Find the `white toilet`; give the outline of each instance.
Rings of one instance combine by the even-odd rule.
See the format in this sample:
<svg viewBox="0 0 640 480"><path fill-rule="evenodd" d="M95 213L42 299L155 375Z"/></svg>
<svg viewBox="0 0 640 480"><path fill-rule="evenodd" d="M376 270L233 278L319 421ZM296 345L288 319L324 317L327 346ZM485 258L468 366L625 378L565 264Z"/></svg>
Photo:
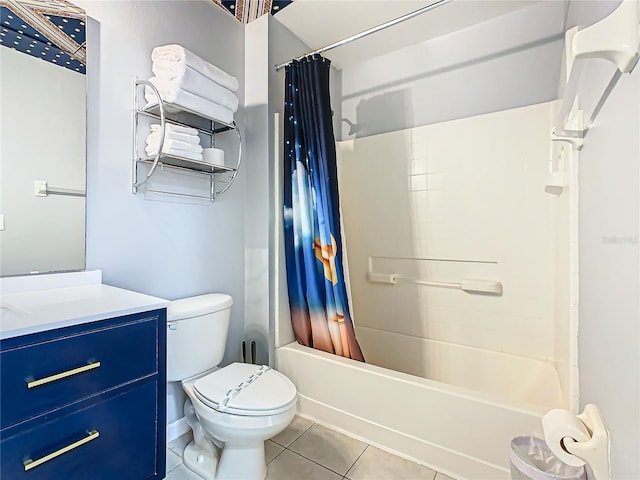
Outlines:
<svg viewBox="0 0 640 480"><path fill-rule="evenodd" d="M183 460L187 467L206 480L263 480L266 475L264 442L284 430L292 420L296 411L297 392L292 382L282 374L266 366L239 363L217 368L223 357L227 338L232 297L222 294L209 294L173 301L168 309L167 352L168 382L180 381L188 397L185 406L185 415L194 435L194 440L185 449Z"/></svg>

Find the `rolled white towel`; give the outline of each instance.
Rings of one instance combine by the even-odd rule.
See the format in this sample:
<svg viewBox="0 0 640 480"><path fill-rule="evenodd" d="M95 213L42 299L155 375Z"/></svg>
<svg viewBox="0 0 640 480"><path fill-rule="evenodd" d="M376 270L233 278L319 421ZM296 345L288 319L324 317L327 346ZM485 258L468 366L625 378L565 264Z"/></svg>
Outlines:
<svg viewBox="0 0 640 480"><path fill-rule="evenodd" d="M179 90L171 103L183 108L199 113L209 118L217 120L229 124L233 123L233 112L227 108L203 98L192 94L183 90ZM147 86L145 86L145 99L150 103L144 107L147 108L158 103L155 93ZM179 111L169 107L167 111L174 112ZM163 100L170 101L166 100L163 96Z"/></svg>
<svg viewBox="0 0 640 480"><path fill-rule="evenodd" d="M176 75L184 75L184 66L190 67L211 80L234 92L238 90L239 86L238 80L214 65L201 58L182 46L175 44L160 46L153 49L151 57L153 62L166 61L175 64L170 66L176 69Z"/></svg>
<svg viewBox="0 0 640 480"><path fill-rule="evenodd" d="M176 140L169 139L165 139L162 146L163 151L170 150L174 150L185 151L195 153L202 153L203 149L202 145L195 145L180 141ZM159 141L159 137L156 138L158 139L154 141L147 138L146 149L147 153L151 155L150 151L156 153L160 145Z"/></svg>
<svg viewBox="0 0 640 480"><path fill-rule="evenodd" d="M169 131L165 131L165 140L174 140L183 142L188 144L195 145L200 145L200 138L196 135L190 135ZM147 138L147 143L149 144L156 143L160 141L161 133L160 131L156 132L152 132Z"/></svg>
<svg viewBox="0 0 640 480"><path fill-rule="evenodd" d="M203 161L203 156L200 152L200 154L183 150L163 149L162 152L166 154L190 159L198 161ZM153 151L145 150L149 156L156 156L157 150Z"/></svg>
<svg viewBox="0 0 640 480"><path fill-rule="evenodd" d="M182 70L181 75L175 75L175 68L166 66L169 62L158 61L153 63L152 70L155 75L153 83L161 90L161 94L163 98L170 97L172 93L180 89L201 97L223 106L235 112L238 108L239 104L239 99L231 90L202 75L198 72L187 66Z"/></svg>
<svg viewBox="0 0 640 480"><path fill-rule="evenodd" d="M197 136L198 132L195 128L178 125L167 123L165 129L167 133L177 133L184 134L192 136ZM152 133L159 132L161 131L161 124L151 124L150 128Z"/></svg>

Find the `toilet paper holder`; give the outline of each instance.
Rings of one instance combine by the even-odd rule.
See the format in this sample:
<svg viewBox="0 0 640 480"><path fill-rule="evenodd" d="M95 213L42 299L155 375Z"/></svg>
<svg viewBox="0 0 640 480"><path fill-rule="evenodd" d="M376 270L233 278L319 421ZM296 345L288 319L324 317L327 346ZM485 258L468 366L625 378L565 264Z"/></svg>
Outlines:
<svg viewBox="0 0 640 480"><path fill-rule="evenodd" d="M588 404L578 418L584 423L591 435L591 440L584 442L576 442L571 439L565 439L563 444L565 449L570 453L582 459L592 469L594 480L610 480L609 464L610 452L609 436L603 422L598 407L592 404Z"/></svg>
<svg viewBox="0 0 640 480"><path fill-rule="evenodd" d="M587 404L582 413L577 415L577 419L585 426L590 438L585 441L578 441L570 436L566 436L561 439L561 448L569 454L574 456L583 461L591 470L592 476L592 480L610 480L610 464L609 460L610 456L609 436L601 417L600 412L596 405ZM545 440L549 445L551 440L547 438L547 432L545 432Z"/></svg>

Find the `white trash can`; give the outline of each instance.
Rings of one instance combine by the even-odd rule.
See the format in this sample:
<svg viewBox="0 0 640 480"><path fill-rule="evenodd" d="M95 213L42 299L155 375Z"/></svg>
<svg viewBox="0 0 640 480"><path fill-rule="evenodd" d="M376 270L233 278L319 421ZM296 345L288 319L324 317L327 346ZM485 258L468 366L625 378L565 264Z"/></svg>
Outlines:
<svg viewBox="0 0 640 480"><path fill-rule="evenodd" d="M584 467L575 467L567 465L555 456L550 450L544 440L534 437L526 436L512 438L510 456L511 464L511 480L586 480L586 472Z"/></svg>

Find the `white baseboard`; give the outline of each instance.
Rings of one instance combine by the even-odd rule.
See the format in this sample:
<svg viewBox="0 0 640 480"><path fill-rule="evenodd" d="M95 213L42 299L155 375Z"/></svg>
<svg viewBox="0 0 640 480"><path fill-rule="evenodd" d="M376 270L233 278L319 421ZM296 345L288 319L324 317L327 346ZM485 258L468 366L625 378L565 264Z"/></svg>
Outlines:
<svg viewBox="0 0 640 480"><path fill-rule="evenodd" d="M167 425L167 444L174 440L189 432L190 428L184 416L176 421Z"/></svg>

